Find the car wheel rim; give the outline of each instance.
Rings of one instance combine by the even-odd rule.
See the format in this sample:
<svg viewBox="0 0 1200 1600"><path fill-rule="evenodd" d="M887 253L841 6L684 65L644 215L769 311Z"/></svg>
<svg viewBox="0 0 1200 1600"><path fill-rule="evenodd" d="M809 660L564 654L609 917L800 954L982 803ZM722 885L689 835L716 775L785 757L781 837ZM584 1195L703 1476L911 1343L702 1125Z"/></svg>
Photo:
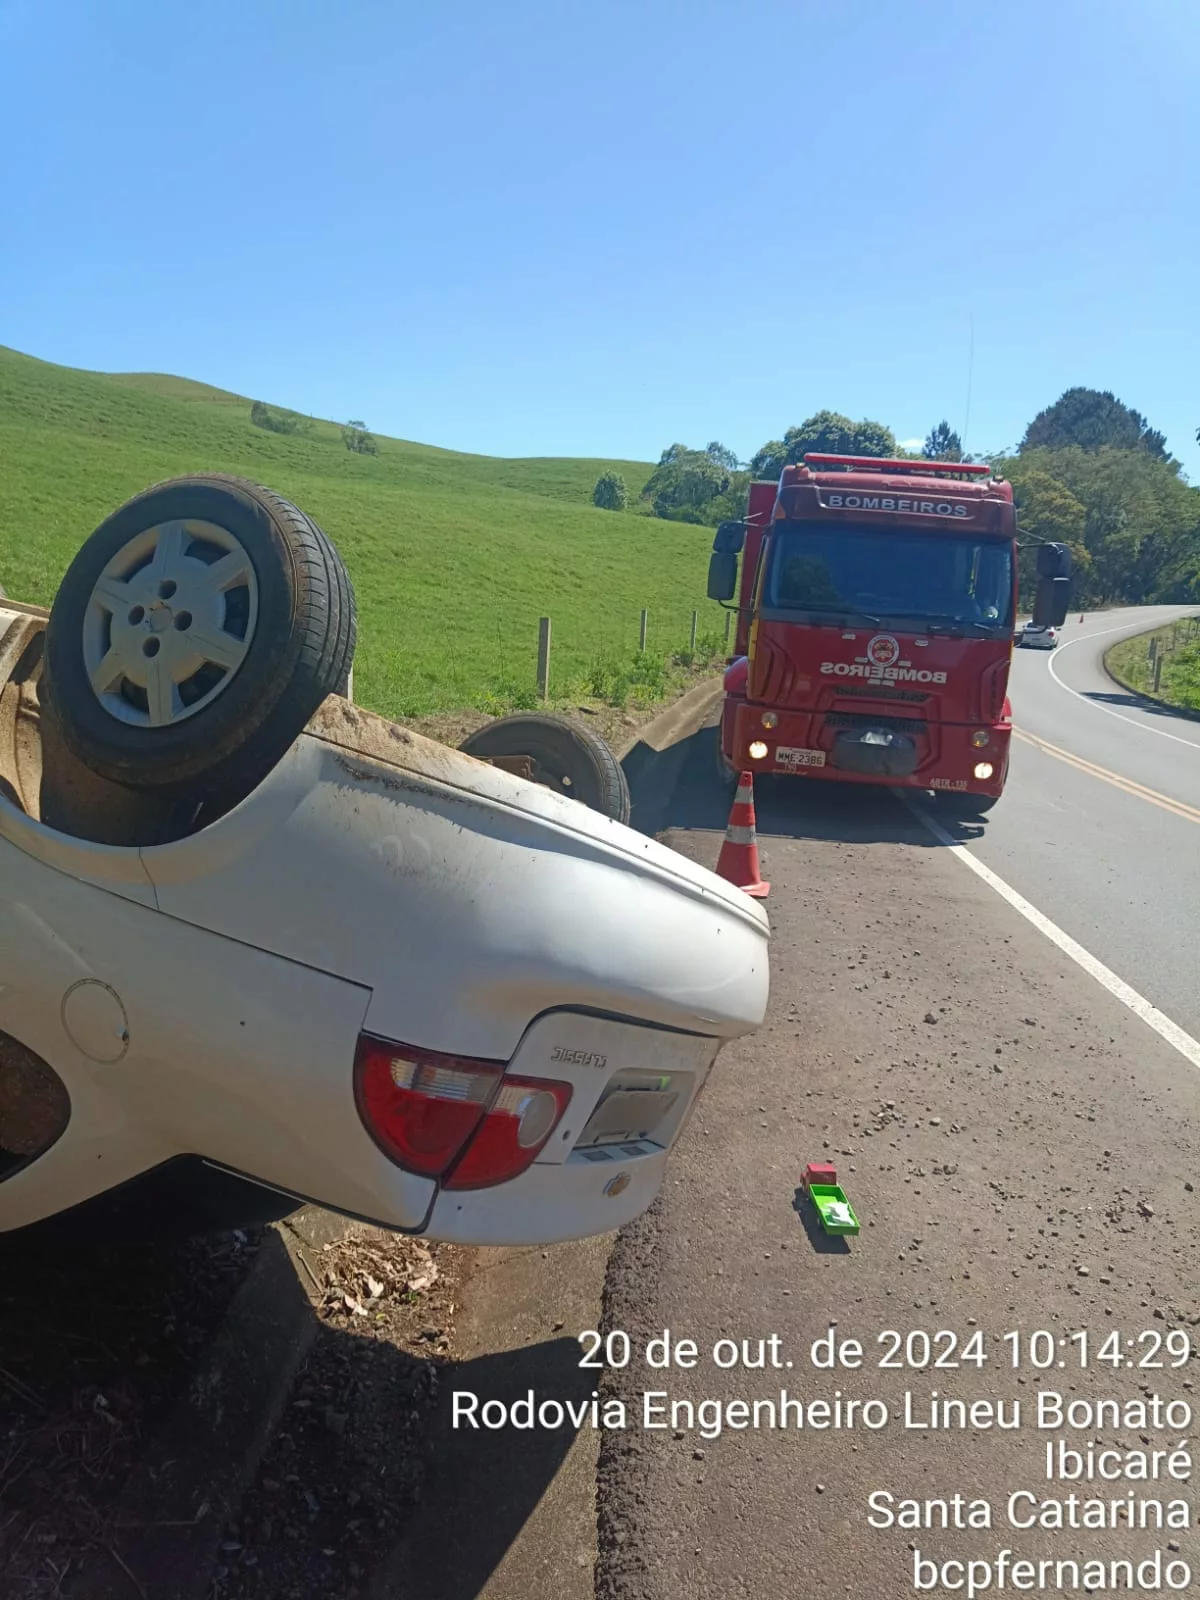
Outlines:
<svg viewBox="0 0 1200 1600"><path fill-rule="evenodd" d="M162 523L135 536L107 564L94 585L84 616L83 659L93 691L105 711L128 725L157 728L173 726L202 710L230 686L252 645L258 618L258 583L251 559L237 537L217 524L192 520Z"/></svg>

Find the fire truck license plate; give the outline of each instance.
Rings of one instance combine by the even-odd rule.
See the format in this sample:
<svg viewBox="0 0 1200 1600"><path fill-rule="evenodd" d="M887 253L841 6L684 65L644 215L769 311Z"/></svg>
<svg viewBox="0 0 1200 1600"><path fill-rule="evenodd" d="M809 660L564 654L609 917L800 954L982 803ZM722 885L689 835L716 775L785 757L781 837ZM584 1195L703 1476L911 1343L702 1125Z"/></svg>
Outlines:
<svg viewBox="0 0 1200 1600"><path fill-rule="evenodd" d="M821 750L790 747L778 747L776 751L776 759L782 765L820 767L826 764L826 753Z"/></svg>

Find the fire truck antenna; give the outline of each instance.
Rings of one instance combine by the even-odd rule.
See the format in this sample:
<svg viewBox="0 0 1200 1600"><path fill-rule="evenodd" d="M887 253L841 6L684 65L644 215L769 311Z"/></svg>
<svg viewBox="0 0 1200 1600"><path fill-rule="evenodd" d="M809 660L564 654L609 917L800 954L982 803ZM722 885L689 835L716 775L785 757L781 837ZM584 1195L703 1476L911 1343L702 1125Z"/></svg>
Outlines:
<svg viewBox="0 0 1200 1600"><path fill-rule="evenodd" d="M974 344L974 320L972 312L970 319L969 345L965 418L962 441L962 450L965 457L967 450L970 420L973 370Z"/></svg>

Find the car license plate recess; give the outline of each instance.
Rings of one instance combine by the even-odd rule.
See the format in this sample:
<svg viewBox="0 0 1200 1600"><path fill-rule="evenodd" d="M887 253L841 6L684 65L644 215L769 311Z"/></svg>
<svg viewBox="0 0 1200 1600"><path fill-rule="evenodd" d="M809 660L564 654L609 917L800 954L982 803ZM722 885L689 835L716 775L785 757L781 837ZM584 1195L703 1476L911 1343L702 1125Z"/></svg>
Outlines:
<svg viewBox="0 0 1200 1600"><path fill-rule="evenodd" d="M607 1145L631 1144L648 1139L653 1140L654 1132L666 1121L681 1098L689 1099L693 1085L692 1075L681 1073L663 1074L632 1070L620 1070L613 1075L576 1143L577 1149Z"/></svg>

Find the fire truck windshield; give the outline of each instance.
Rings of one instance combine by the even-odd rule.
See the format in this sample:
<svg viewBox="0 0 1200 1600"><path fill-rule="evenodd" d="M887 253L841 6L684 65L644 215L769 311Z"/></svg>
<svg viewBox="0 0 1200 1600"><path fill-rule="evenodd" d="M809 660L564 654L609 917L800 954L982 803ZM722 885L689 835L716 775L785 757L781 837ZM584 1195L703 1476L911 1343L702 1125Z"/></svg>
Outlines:
<svg viewBox="0 0 1200 1600"><path fill-rule="evenodd" d="M1012 629L1012 546L1004 540L845 524L791 523L776 526L770 540L760 599L764 614L776 612L842 616L951 629L957 627L990 633Z"/></svg>

